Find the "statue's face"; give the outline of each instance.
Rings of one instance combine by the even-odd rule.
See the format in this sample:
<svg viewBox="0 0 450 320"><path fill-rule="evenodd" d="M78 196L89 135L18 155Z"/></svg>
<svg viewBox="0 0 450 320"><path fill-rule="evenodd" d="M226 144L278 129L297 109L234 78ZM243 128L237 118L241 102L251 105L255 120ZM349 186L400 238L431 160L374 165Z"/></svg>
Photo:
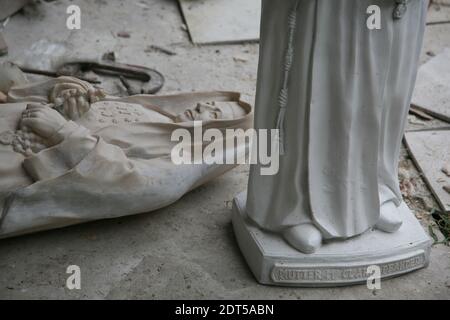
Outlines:
<svg viewBox="0 0 450 320"><path fill-rule="evenodd" d="M222 110L212 104L208 103L198 103L195 108L188 109L183 113L177 116L177 122L198 121L206 121L210 120L221 119L222 115Z"/></svg>
<svg viewBox="0 0 450 320"><path fill-rule="evenodd" d="M228 120L243 116L245 112L242 108L237 105L233 106L226 104L216 103L198 103L196 107L191 109L187 109L184 113L181 114L176 117L176 122L204 121L219 120Z"/></svg>

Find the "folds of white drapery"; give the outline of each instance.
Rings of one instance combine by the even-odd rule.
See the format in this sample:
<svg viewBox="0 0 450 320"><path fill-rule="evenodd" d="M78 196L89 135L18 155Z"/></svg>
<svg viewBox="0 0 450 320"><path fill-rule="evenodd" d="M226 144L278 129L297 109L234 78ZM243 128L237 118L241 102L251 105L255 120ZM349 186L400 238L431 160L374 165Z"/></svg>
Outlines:
<svg viewBox="0 0 450 320"><path fill-rule="evenodd" d="M256 128L273 128L277 126L277 99L285 84L285 48L289 48L290 36L288 21L292 8L296 8L296 30L294 38L293 57L287 89L289 94L284 111L284 135L285 153L280 160L280 172L275 176L260 176L258 165L251 167L247 206L249 216L264 229L276 231L289 226L312 222L322 230L325 238L345 238L360 234L375 224L379 216L380 202L393 200L398 204L401 200L396 173L400 143L415 77L425 21L426 1L410 1L401 19L392 19L397 4L393 1L342 0L338 1L312 0L277 2L266 0L263 2L260 61L255 119ZM377 5L381 8L382 30L369 30L366 25L367 9L370 5Z"/></svg>
<svg viewBox="0 0 450 320"><path fill-rule="evenodd" d="M192 164L175 165L170 156L172 148L180 142L170 140L175 129L185 129L194 137L194 122L173 123L159 122L157 117L151 116L154 112L161 112L161 116L166 114L177 115L200 102L228 102L241 106L244 115L231 119L216 119L203 122L203 130L211 128L224 132L229 129L245 130L252 127L252 107L239 99L241 94L234 92L203 92L160 96L139 95L125 98L108 97L103 101L91 105L91 110L75 122L70 121L59 130L64 130L66 139L57 145L26 157L14 151L11 145L0 143L0 238L61 227L93 220L111 218L151 211L171 204L187 192L235 167L233 164ZM48 102L48 94L56 84L78 82L74 79L60 78L13 88L9 93L10 103L0 105L0 131L17 131L22 112L29 100ZM117 107L140 107L141 112L150 111L146 121L133 123L101 124L92 113L98 111L99 105L111 108ZM240 154L248 149L247 142L240 142L236 145L224 146L223 154ZM208 145L207 141L193 142Z"/></svg>

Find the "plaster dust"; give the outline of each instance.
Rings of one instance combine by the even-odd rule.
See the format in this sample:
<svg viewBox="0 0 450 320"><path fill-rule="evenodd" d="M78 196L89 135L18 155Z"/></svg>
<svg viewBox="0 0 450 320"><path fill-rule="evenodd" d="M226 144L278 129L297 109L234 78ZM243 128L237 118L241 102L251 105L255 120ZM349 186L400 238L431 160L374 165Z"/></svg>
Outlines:
<svg viewBox="0 0 450 320"><path fill-rule="evenodd" d="M0 245L0 298L54 299L108 299L117 298L156 299L173 298L196 299L220 298L243 299L395 299L450 299L450 249L442 244L432 247L430 267L408 275L383 282L381 291L369 291L365 285L327 289L303 289L268 287L257 284L238 249L231 226L231 201L236 194L246 188L249 167L241 166L208 184L193 191L171 206L150 214L93 223L16 238L1 240ZM61 0L50 2L42 2L11 19L4 31L10 46L9 55L0 60L20 58L33 44L43 39L68 46L73 55L100 58L105 52L114 51L118 62L128 62L158 69L166 76L166 84L161 93L173 91L228 90L244 92L247 101L254 101L258 48L257 44L197 46L191 44L187 33L182 28L183 22L176 0L118 1ZM419 202L408 203L425 227L433 223L427 208L437 206L407 154L402 152L403 169L418 185L415 195L428 202L427 207ZM424 52L420 62L428 60L427 50L437 54L449 45L450 25L427 26ZM65 28L65 10L69 4L79 4L82 10L82 30L70 31ZM82 275L81 290L70 291L65 287L67 267L73 264L80 266ZM144 51L150 45L162 46L178 54L171 56L155 51ZM130 33L130 38L120 38L115 35L123 29ZM439 10L450 10L442 5ZM426 121L422 127L431 125Z"/></svg>

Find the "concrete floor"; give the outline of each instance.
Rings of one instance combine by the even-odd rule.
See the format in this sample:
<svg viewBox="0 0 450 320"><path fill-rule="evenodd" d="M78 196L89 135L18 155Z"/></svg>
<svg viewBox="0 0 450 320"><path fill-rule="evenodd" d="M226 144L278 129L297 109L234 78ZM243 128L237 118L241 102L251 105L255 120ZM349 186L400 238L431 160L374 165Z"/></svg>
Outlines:
<svg viewBox="0 0 450 320"><path fill-rule="evenodd" d="M21 298L30 299L115 299L211 299L215 298L252 299L450 299L450 249L442 245L434 246L431 253L431 265L427 268L402 277L383 282L381 290L373 292L362 286L326 289L303 289L268 287L256 283L237 247L230 222L231 198L244 189L248 178L248 167L242 166L187 195L174 205L152 213L118 219L98 222L0 241L0 298L9 299ZM175 0L113 1L62 0L50 2L41 2L12 17L4 32L10 47L10 54L0 60L14 60L37 67L51 67L51 61L48 57L57 56L98 58L107 51L115 50L119 61L145 65L159 70L168 78L163 92L205 90L235 90L243 92L249 101L254 99L258 50L257 44L204 46L194 47L182 27L183 22ZM439 53L445 46L450 46L450 25L428 26L422 63L431 56L425 52ZM82 10L82 30L70 31L65 28L66 9L69 4L78 4ZM66 268L70 265L80 265L82 279L81 290L68 290L65 285L67 277ZM434 223L425 209L411 200L411 205L425 227ZM169 48L178 54L170 57L161 53L145 52L146 47L153 44ZM445 7L433 7L433 17L448 16L450 9ZM120 31L128 31L132 37L126 39L115 36ZM434 206L429 191L425 189L423 197ZM420 177L413 167L407 167L411 174ZM405 153L401 156L405 162L409 161Z"/></svg>

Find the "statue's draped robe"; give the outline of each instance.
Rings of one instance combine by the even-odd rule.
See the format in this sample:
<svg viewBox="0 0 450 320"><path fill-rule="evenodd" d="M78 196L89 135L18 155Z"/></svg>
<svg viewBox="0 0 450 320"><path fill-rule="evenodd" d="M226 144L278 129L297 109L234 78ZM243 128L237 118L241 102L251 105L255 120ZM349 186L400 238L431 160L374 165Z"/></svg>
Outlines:
<svg viewBox="0 0 450 320"><path fill-rule="evenodd" d="M0 211L1 215L0 238L100 219L117 217L151 211L171 204L187 192L231 169L234 165L175 165L170 158L171 149L179 142L171 140L171 133L178 128L185 128L193 135L193 122L171 123L165 115L177 115L201 102L236 103L246 111L246 116L232 120L213 120L203 123L203 129L216 128L225 133L225 129L247 129L252 127L252 111L249 105L239 100L239 93L211 92L156 96L135 96L122 99L107 98L107 102L102 101L93 104L89 112L76 122L70 121L62 129L71 134L61 143L27 158L13 151L12 145L0 144ZM0 132L16 130L23 110L30 101L47 102L47 92L57 83L73 82L86 86L86 83L62 77L57 79L15 88L10 91L8 97L10 103L0 104ZM238 144L235 150L227 148L224 152L246 152L249 146Z"/></svg>
<svg viewBox="0 0 450 320"><path fill-rule="evenodd" d="M309 223L315 224L322 232L325 238L346 238L359 234L372 227L378 221L381 203L393 200L398 206L402 200L397 178L399 150L417 70L425 23L427 1L417 0L408 1L407 10L401 19L393 20L394 0L285 0L281 1L263 0L260 57L254 127L267 129L282 128L280 144L285 148L280 160L280 172L274 176L261 176L259 165L251 166L247 204L248 215L262 228L273 231L279 231L286 227ZM371 4L381 7L381 30L369 30L366 25L367 9Z"/></svg>

